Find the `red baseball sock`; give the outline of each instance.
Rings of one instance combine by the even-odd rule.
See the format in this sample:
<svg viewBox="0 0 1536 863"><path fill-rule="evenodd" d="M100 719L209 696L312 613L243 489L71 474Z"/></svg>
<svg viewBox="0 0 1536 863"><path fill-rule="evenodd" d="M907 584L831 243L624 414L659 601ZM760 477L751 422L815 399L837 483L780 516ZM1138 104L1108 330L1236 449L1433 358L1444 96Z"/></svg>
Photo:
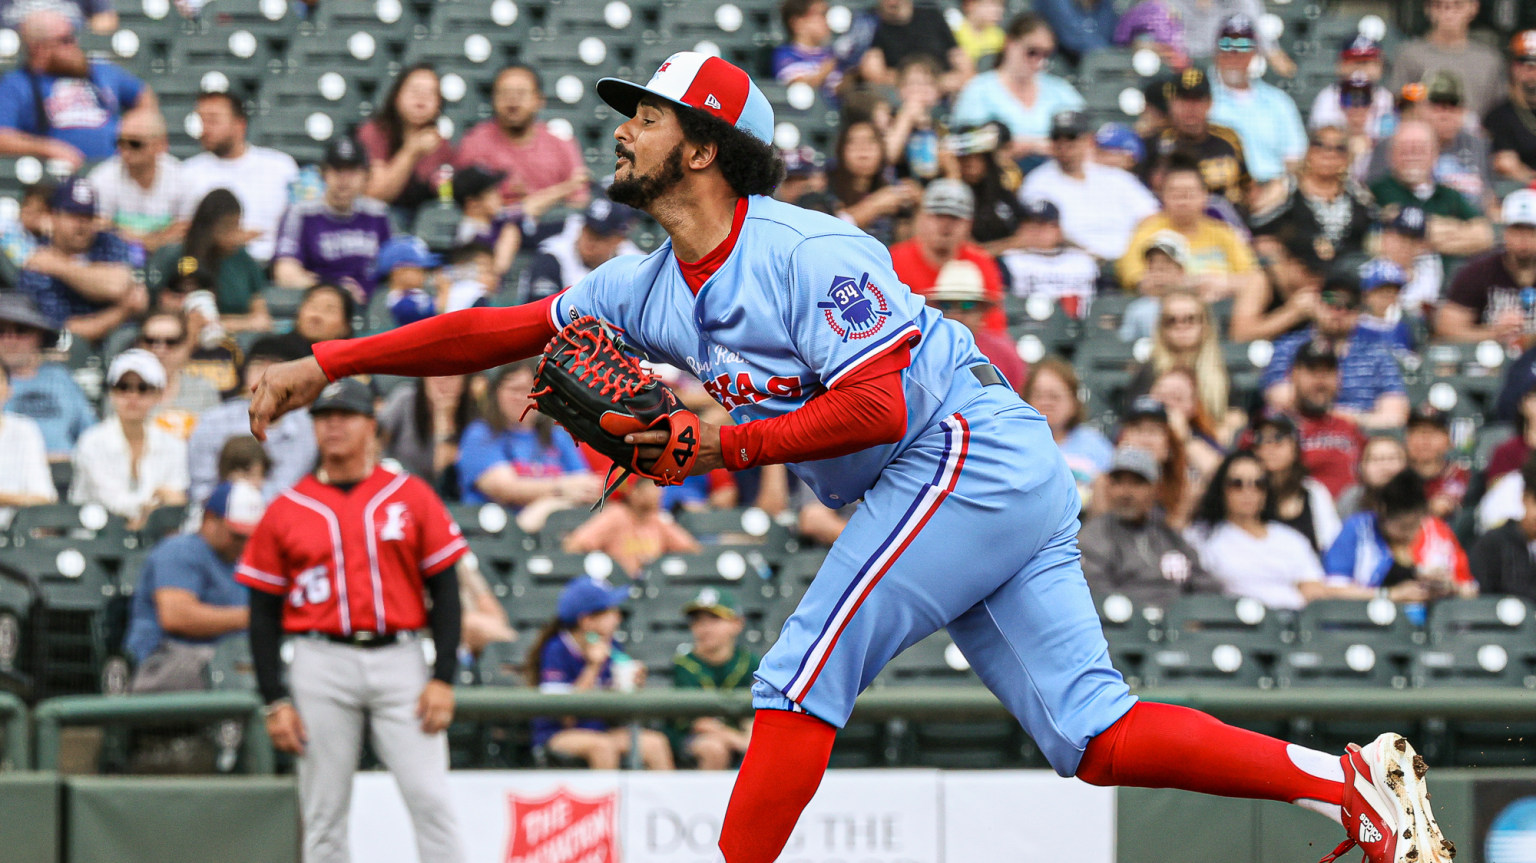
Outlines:
<svg viewBox="0 0 1536 863"><path fill-rule="evenodd" d="M1141 701L1117 722L1090 742L1075 775L1093 785L1174 788L1230 797L1268 799L1287 802L1316 801L1326 806L1309 806L1320 811L1341 803L1343 774L1338 757L1292 745L1280 740L1225 724L1204 713L1184 707Z"/></svg>
<svg viewBox="0 0 1536 863"><path fill-rule="evenodd" d="M837 728L809 715L780 710L765 709L756 711L749 745L728 803L719 845L727 863L772 863L782 851L804 807L811 801L825 772Z"/></svg>

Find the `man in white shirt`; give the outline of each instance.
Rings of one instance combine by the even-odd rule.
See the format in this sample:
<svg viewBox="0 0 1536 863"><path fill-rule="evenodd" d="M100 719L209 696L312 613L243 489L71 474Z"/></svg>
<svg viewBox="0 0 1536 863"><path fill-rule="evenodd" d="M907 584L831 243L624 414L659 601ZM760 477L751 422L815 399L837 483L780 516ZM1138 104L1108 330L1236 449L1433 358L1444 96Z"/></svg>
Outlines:
<svg viewBox="0 0 1536 863"><path fill-rule="evenodd" d="M1051 149L1054 159L1029 172L1018 195L1023 202L1048 201L1059 210L1061 227L1066 239L1102 260L1114 260L1123 255L1137 223L1160 209L1159 203L1134 175L1126 171L1092 161L1088 157L1093 146L1091 131L1083 116L1074 110L1055 115L1051 132Z"/></svg>
<svg viewBox="0 0 1536 863"><path fill-rule="evenodd" d="M116 143L117 153L91 171L87 178L96 191L101 215L114 226L119 236L141 245L151 253L182 238L191 211L196 203L183 182L181 162L168 153L166 127L159 110L136 109L123 116Z"/></svg>
<svg viewBox="0 0 1536 863"><path fill-rule="evenodd" d="M279 151L249 144L247 140L248 118L243 104L229 93L204 93L197 98L196 113L202 126L200 142L206 151L184 162L185 182L194 208L207 192L217 188L228 188L240 202L243 210L242 225L245 229L261 232L245 246L248 253L260 263L267 264L274 254L277 229L289 202L289 186L298 177L299 169L293 158Z"/></svg>

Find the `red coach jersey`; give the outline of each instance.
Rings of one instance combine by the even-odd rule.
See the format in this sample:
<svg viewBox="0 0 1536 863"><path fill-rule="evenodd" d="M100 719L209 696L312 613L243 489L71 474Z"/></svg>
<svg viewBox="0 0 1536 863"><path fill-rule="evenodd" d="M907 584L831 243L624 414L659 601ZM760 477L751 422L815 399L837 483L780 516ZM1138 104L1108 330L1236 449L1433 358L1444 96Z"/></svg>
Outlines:
<svg viewBox="0 0 1536 863"><path fill-rule="evenodd" d="M468 550L466 541L436 494L420 478L380 466L348 493L308 476L271 503L248 542L235 578L250 588L274 594L288 593L282 625L287 632L317 631L339 635L369 630L382 633L419 629L427 625L423 580L448 568Z"/></svg>

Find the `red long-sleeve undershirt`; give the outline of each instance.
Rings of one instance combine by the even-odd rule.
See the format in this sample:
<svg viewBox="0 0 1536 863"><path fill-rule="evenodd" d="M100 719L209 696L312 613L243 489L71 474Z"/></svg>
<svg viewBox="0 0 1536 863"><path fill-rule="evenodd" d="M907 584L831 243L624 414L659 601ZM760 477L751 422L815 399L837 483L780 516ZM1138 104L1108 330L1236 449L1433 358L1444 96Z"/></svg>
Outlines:
<svg viewBox="0 0 1536 863"><path fill-rule="evenodd" d="M856 370L790 414L721 428L721 444L726 466L734 471L756 465L827 459L898 441L905 431L906 408L900 373L910 362L909 347L903 344ZM516 307L470 309L441 315L370 337L316 343L315 358L329 380L359 374L389 374L409 376L463 375L539 354L556 332L549 311L555 299L551 298Z"/></svg>

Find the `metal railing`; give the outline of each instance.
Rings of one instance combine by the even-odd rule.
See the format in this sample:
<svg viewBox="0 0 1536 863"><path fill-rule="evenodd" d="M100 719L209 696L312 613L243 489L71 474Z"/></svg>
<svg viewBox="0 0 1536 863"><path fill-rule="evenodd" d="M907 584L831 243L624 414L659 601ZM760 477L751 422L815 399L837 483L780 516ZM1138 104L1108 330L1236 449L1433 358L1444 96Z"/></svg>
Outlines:
<svg viewBox="0 0 1536 863"><path fill-rule="evenodd" d="M241 744L247 771L254 774L269 774L275 771L275 756L266 732L263 704L254 692L217 691L211 692L161 693L126 696L62 696L42 701L33 712L37 740L35 765L38 770L57 769L61 742L61 727L68 725L112 724L145 726L177 722L216 721L230 719L241 721L244 726Z"/></svg>

